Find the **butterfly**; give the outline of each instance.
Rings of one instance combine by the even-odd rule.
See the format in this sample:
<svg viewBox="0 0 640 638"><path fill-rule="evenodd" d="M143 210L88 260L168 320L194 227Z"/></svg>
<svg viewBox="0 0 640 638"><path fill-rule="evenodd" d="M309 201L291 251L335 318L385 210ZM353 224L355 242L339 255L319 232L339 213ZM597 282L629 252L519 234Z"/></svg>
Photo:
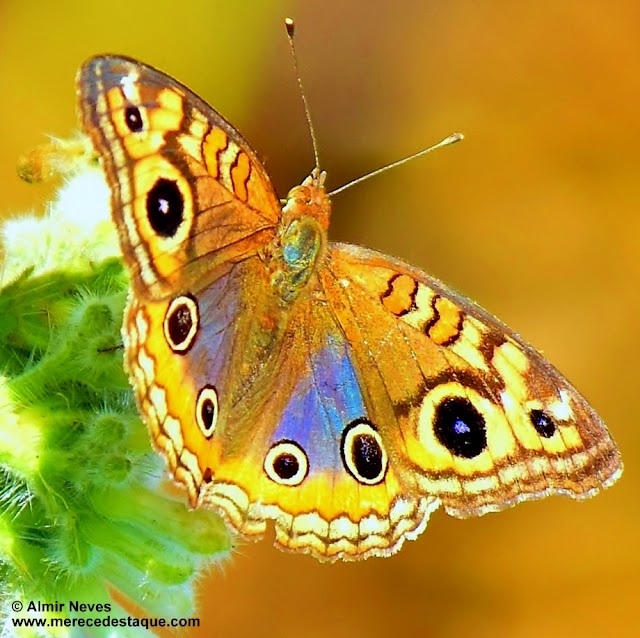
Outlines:
<svg viewBox="0 0 640 638"><path fill-rule="evenodd" d="M110 187L112 213L132 284L122 330L126 367L156 448L165 456L174 478L185 486L192 507L214 507L243 538L261 537L272 519L277 547L329 560L388 556L423 531L432 512L441 506L455 517L476 516L556 493L584 499L615 482L623 471L619 453L603 422L576 389L534 349L492 315L421 270L373 250L327 240L331 205L324 185L325 173L316 169L281 202L258 155L235 128L202 99L168 75L130 58L102 56L89 59L79 71L77 85L81 122L101 160Z"/></svg>

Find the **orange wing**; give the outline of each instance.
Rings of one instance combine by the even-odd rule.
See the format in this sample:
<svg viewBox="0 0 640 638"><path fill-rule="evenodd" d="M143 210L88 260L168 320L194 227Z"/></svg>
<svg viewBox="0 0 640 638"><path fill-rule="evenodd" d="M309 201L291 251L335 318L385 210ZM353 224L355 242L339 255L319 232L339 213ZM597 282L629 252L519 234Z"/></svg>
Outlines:
<svg viewBox="0 0 640 638"><path fill-rule="evenodd" d="M138 62L121 57L101 56L89 60L80 70L77 83L82 121L103 161L112 195L112 209L126 260L137 294L159 299L180 290L202 288L226 272L230 265L253 254L274 236L274 227L281 215L280 205L270 180L250 146L226 120L187 88L165 74Z"/></svg>
<svg viewBox="0 0 640 638"><path fill-rule="evenodd" d="M322 284L337 320L353 349L358 373L384 443L403 444L398 460L400 477L415 477L420 493L439 498L449 513L461 517L481 514L552 493L563 493L577 498L590 496L614 482L623 471L618 451L603 422L573 386L535 350L493 316L423 272L381 254L354 246L333 244Z"/></svg>

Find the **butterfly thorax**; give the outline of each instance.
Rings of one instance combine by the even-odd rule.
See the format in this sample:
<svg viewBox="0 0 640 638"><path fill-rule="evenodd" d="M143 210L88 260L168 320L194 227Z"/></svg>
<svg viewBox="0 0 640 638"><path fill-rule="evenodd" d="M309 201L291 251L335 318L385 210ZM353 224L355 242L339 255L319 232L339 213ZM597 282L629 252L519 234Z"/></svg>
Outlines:
<svg viewBox="0 0 640 638"><path fill-rule="evenodd" d="M271 282L274 289L283 302L289 303L316 281L315 275L326 254L327 234L331 207L329 198L324 187L325 173L314 169L311 175L289 192L276 236L273 241L265 250L263 256L271 273Z"/></svg>

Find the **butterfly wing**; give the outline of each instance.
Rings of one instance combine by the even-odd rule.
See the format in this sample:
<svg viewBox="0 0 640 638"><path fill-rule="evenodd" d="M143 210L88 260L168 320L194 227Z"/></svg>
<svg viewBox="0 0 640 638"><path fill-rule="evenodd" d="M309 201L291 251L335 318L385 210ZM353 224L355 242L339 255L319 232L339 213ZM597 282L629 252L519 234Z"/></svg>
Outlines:
<svg viewBox="0 0 640 638"><path fill-rule="evenodd" d="M113 213L134 290L147 298L161 299L176 291L203 287L226 272L231 265L251 255L274 236L274 227L281 215L280 205L268 175L246 141L225 119L187 88L165 74L141 63L123 57L101 56L90 59L80 70L77 81L80 111L83 124L102 160L111 191Z"/></svg>
<svg viewBox="0 0 640 638"><path fill-rule="evenodd" d="M451 515L463 517L499 510L524 500L560 493L578 498L590 496L614 482L623 471L618 451L601 419L571 384L535 350L489 313L419 270L375 252L350 245L334 244L322 282L340 327L354 348L356 366L374 408L385 405L377 420L382 441L402 441L402 472L412 475L421 494L437 497Z"/></svg>

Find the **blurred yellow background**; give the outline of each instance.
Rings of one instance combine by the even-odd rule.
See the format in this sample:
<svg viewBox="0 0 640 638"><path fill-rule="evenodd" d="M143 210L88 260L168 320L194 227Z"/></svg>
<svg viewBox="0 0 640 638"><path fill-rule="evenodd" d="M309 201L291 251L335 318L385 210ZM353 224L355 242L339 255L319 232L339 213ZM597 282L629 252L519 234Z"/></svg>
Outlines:
<svg viewBox="0 0 640 638"><path fill-rule="evenodd" d="M309 557L280 554L268 542L242 545L233 559L203 579L200 595L203 625L193 636L380 636L480 637L633 636L640 634L639 424L632 398L638 397L640 338L638 330L640 263L640 4L633 0L605 3L573 0L518 3L505 0L275 2L110 0L103 2L0 2L0 177L3 215L43 206L49 189L22 184L14 174L18 155L43 141L43 133L67 137L75 127L74 73L83 60L93 53L116 52L134 56L169 72L201 95L241 129L267 164L281 197L311 171L313 160L283 27L284 16L296 17L301 68L319 139L321 160L332 188L460 130L467 141L388 173L335 198L332 238L365 244L409 260L474 298L530 340L579 387L607 422L622 451L627 470L617 486L584 504L557 497L475 520L459 521L436 512L426 532L393 558L356 564L321 565Z"/></svg>

